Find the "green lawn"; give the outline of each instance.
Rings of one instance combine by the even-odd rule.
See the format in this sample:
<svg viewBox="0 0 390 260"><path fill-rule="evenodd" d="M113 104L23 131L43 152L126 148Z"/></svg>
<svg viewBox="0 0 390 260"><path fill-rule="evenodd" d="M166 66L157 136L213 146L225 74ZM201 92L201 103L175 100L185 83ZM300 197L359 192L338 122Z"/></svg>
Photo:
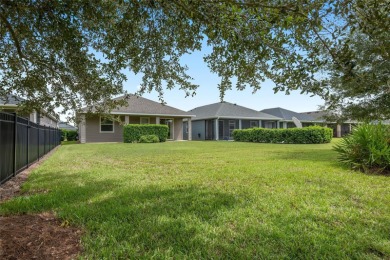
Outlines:
<svg viewBox="0 0 390 260"><path fill-rule="evenodd" d="M32 173L23 187L25 195L0 205L0 215L32 212L53 211L63 220L85 229L86 233L82 240L85 258L124 258L191 259L195 258L232 259L272 258L339 259L390 259L390 178L353 172L338 164L331 144L319 145L293 145L222 142L170 142L155 144L101 144L69 145L60 147L51 157Z"/></svg>

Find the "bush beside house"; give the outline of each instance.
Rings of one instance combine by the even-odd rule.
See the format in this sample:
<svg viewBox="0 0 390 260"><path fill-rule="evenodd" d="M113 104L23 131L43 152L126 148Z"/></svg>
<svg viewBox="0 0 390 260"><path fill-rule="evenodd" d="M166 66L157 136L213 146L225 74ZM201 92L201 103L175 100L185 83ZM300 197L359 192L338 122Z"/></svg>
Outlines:
<svg viewBox="0 0 390 260"><path fill-rule="evenodd" d="M160 142L165 142L168 136L168 132L169 130L167 125L153 124L144 124L146 125L138 124L129 124L124 126L123 133L123 138L125 143L127 143L140 142L140 138L143 136L154 135L158 138Z"/></svg>
<svg viewBox="0 0 390 260"><path fill-rule="evenodd" d="M73 130L69 130L61 129L61 141L77 141L78 139L78 132Z"/></svg>
<svg viewBox="0 0 390 260"><path fill-rule="evenodd" d="M314 126L300 128L278 129L254 128L239 130L233 130L233 137L235 141L246 142L273 143L303 144L313 144L328 143L332 140L333 133L332 129L326 127Z"/></svg>
<svg viewBox="0 0 390 260"><path fill-rule="evenodd" d="M156 143L160 142L159 138L155 135L144 135L140 137L139 142L142 143Z"/></svg>

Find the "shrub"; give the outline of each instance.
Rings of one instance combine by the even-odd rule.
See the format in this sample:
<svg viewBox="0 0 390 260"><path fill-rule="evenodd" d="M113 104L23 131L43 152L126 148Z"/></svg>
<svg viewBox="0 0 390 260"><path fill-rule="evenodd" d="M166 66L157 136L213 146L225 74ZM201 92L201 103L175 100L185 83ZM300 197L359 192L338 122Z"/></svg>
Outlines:
<svg viewBox="0 0 390 260"><path fill-rule="evenodd" d="M363 171L367 173L369 172L380 173L384 171L390 171L390 127L382 124L375 125L366 123L355 127L351 134L345 137L337 144L332 148L338 152L338 160L354 169Z"/></svg>
<svg viewBox="0 0 390 260"><path fill-rule="evenodd" d="M235 141L248 142L274 143L309 144L329 143L333 135L332 129L324 127L316 126L310 126L302 128L278 129L254 128L241 130L237 130L237 129L233 131L233 137Z"/></svg>
<svg viewBox="0 0 390 260"><path fill-rule="evenodd" d="M78 135L77 131L72 130L68 130L67 133L67 141L76 141L78 139Z"/></svg>
<svg viewBox="0 0 390 260"><path fill-rule="evenodd" d="M67 130L61 129L61 141L65 141L66 140Z"/></svg>
<svg viewBox="0 0 390 260"><path fill-rule="evenodd" d="M137 142L140 140L141 136L148 135L156 135L158 138L160 142L165 142L168 136L168 130L169 130L167 125L151 124L139 125L141 124L129 124L124 126L123 132L124 142L127 143Z"/></svg>
<svg viewBox="0 0 390 260"><path fill-rule="evenodd" d="M73 130L69 130L61 129L61 141L77 141L78 137L78 132Z"/></svg>
<svg viewBox="0 0 390 260"><path fill-rule="evenodd" d="M156 143L160 142L159 138L157 137L159 136L153 135L142 135L139 140L140 143Z"/></svg>

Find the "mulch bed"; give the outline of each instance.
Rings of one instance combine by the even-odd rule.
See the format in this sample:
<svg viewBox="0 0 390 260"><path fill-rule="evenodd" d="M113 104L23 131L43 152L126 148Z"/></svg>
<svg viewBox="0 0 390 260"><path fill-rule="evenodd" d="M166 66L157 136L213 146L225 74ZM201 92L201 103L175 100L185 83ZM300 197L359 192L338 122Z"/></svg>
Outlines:
<svg viewBox="0 0 390 260"><path fill-rule="evenodd" d="M25 215L4 217L0 217L0 259L75 259L81 251L80 240L81 231L75 228L62 226L60 221L51 213L42 213L35 215Z"/></svg>
<svg viewBox="0 0 390 260"><path fill-rule="evenodd" d="M80 238L82 234L81 230L73 227L69 227L67 223L63 223L50 212L46 212L39 214L31 214L11 216L0 216L0 259L76 259L82 250L80 243ZM20 187L24 181L28 178L29 173L41 163L45 158L31 166L23 172L0 186L0 203L20 194ZM45 156L49 156L53 151Z"/></svg>

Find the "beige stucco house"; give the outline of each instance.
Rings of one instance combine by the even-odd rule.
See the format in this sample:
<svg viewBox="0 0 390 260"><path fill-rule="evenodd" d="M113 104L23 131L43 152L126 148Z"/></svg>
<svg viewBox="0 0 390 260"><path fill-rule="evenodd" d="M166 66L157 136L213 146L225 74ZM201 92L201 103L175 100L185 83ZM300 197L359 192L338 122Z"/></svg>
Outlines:
<svg viewBox="0 0 390 260"><path fill-rule="evenodd" d="M100 142L123 142L123 125L128 124L166 124L169 128L169 132L167 140L183 140L183 121L184 119L189 122L189 128L191 132L191 118L195 117L189 113L170 106L164 105L160 103L141 97L130 95L127 100L127 106L120 107L111 111L111 114L119 117L120 121L121 122L109 120L100 116L87 114L86 112L82 112L77 115L80 117L79 130L79 139L81 143ZM124 97L120 97L116 99L124 99ZM189 140L192 138L189 135Z"/></svg>

